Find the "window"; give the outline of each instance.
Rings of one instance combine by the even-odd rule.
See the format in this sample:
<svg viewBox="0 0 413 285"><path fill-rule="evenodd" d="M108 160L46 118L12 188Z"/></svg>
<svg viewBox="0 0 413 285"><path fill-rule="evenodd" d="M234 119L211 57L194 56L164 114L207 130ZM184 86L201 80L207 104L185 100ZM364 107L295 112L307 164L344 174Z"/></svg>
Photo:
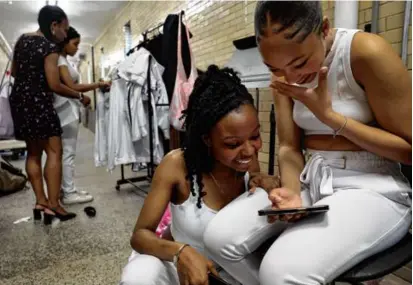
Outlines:
<svg viewBox="0 0 413 285"><path fill-rule="evenodd" d="M132 43L131 26L130 21L129 21L124 25L123 29L124 37L124 54L126 55L128 51L132 48Z"/></svg>

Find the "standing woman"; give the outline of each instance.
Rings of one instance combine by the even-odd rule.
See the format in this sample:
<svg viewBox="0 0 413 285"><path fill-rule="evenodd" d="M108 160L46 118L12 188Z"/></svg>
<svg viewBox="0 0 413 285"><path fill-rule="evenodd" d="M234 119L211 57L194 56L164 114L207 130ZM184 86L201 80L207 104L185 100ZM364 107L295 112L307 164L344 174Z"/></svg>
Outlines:
<svg viewBox="0 0 413 285"><path fill-rule="evenodd" d="M58 43L65 39L69 24L66 14L60 7L47 5L41 9L38 16L39 30L35 32L22 35L16 43L12 66L12 74L15 79L12 92L9 99L14 125L16 139L24 140L27 145L26 171L36 196L36 203L33 211L35 219L41 219L41 212L44 212L44 224L51 224L52 218L56 217L63 221L76 217L75 213L68 213L59 203L62 169L61 164L62 159L61 128L59 118L53 106L53 91L63 96L80 100L85 105L90 104L90 99L64 85L60 81L57 64L59 53ZM43 185L41 159L43 151L48 155L44 169L44 175L47 185L48 197L45 196Z"/></svg>
<svg viewBox="0 0 413 285"><path fill-rule="evenodd" d="M79 125L80 109L80 104L79 100L65 97L55 94L54 107L58 114L63 133L62 134L63 160L62 167L63 171L61 189L62 193L61 200L63 204L87 203L93 200L93 196L84 191L77 191L74 182L74 163L76 152L76 148ZM88 84L80 84L80 73L67 61L67 56L73 56L77 53L81 38L79 33L73 27L69 27L66 38L62 44L62 50L58 59L58 65L60 78L63 83L68 87L79 92L85 92L100 88L105 88L109 87L109 83L103 82Z"/></svg>

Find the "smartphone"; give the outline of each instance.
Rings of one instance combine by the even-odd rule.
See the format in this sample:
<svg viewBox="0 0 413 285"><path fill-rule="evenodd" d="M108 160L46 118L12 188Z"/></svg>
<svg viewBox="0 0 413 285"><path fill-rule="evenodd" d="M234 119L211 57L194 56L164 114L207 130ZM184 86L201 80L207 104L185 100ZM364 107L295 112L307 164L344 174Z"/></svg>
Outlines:
<svg viewBox="0 0 413 285"><path fill-rule="evenodd" d="M274 216L290 214L314 214L327 212L329 210L329 206L327 205L316 205L318 206L304 207L296 208L276 209L263 209L258 211L258 215L261 216Z"/></svg>
<svg viewBox="0 0 413 285"><path fill-rule="evenodd" d="M222 278L218 277L211 273L208 274L208 279L209 285L232 285L230 284L224 280Z"/></svg>

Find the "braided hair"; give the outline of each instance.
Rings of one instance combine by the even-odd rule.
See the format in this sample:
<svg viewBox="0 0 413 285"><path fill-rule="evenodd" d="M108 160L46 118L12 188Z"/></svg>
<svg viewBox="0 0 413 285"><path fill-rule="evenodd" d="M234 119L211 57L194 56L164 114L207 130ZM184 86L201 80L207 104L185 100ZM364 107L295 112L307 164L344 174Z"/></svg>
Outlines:
<svg viewBox="0 0 413 285"><path fill-rule="evenodd" d="M273 29L273 33L279 33L291 28L291 31L285 34L285 39L296 39L300 43L304 41L310 34L314 32L320 35L322 27L323 19L321 3L320 1L258 1L255 10L255 34L258 43L261 37L265 35L265 30L268 25L267 20L268 15L271 24L278 23L281 27L277 30Z"/></svg>
<svg viewBox="0 0 413 285"><path fill-rule="evenodd" d="M189 98L187 109L183 111L182 117L186 131L186 136L182 147L183 151L185 164L187 169L187 175L186 179L190 181L190 189L193 196L198 195L197 207L201 208L201 200L204 195L203 189L202 174L211 172L214 166L215 159L211 155L208 147L203 140L204 136L209 134L212 128L225 116L232 111L237 109L241 106L247 104L253 105L253 98L241 81L233 69L227 68L220 69L215 65L210 65L205 73L201 73L195 81L194 88ZM194 177L196 177L199 193L195 193L195 186Z"/></svg>

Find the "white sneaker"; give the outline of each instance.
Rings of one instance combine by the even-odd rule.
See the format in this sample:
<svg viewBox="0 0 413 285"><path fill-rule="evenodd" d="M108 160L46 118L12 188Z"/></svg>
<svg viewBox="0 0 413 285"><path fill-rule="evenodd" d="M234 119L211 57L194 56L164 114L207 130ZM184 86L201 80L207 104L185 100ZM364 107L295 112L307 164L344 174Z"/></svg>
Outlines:
<svg viewBox="0 0 413 285"><path fill-rule="evenodd" d="M92 196L89 194L90 193L84 190L77 190L76 192L81 195L87 196L88 195L89 195Z"/></svg>
<svg viewBox="0 0 413 285"><path fill-rule="evenodd" d="M93 196L89 195L80 195L80 194L76 192L66 195L65 195L61 198L61 202L66 205L74 204L87 203L93 201Z"/></svg>

